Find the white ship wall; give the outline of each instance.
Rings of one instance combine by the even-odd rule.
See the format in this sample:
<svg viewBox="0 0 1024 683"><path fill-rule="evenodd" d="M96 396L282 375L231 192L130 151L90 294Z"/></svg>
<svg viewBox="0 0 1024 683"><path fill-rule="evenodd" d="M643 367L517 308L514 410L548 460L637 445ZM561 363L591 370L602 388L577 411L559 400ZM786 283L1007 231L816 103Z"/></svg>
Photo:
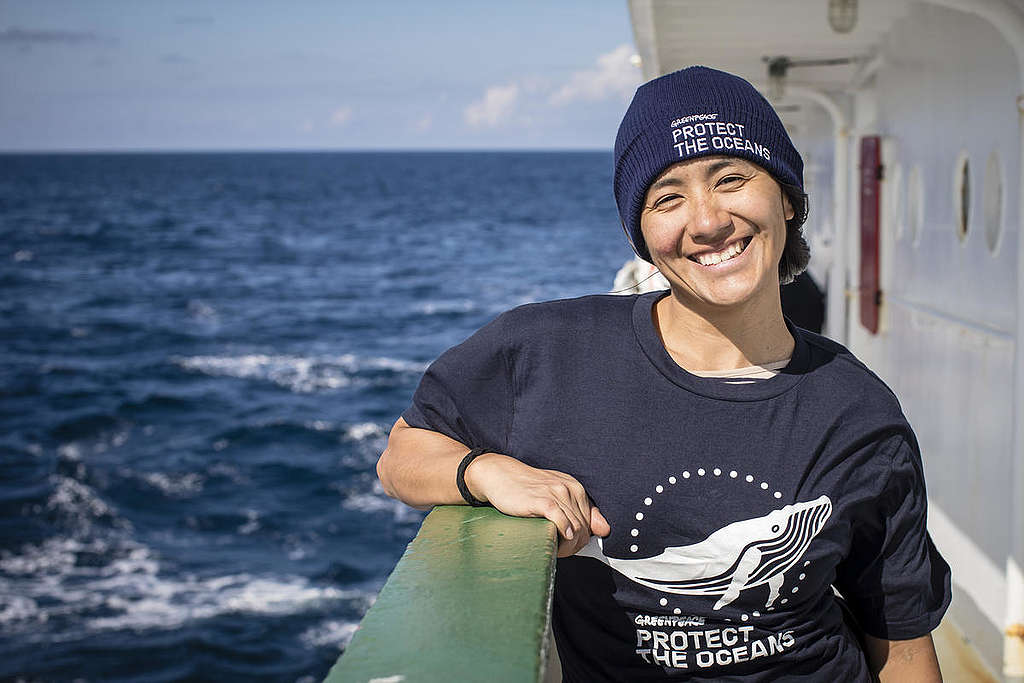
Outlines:
<svg viewBox="0 0 1024 683"><path fill-rule="evenodd" d="M859 299L850 297L845 329L847 345L894 389L920 440L932 508L929 524L935 543L954 567L954 604L950 615L996 673L1002 669L1006 599L1006 563L1011 551L1011 510L1015 493L1012 466L1014 348L1016 297L1020 133L1016 101L1020 80L1015 55L997 28L973 15L917 2L907 16L897 21L881 45L882 67L852 101L847 266L850 288L856 291L859 268L859 136L882 135L884 173L881 217L882 331L875 337L859 324ZM958 163L965 158L969 168L969 211L966 237L958 236L956 186ZM808 145L812 160L831 160L828 138ZM815 191L822 194L824 179L815 174ZM995 182L1001 185L1001 200L993 202ZM985 193L990 196L986 226Z"/></svg>
<svg viewBox="0 0 1024 683"><path fill-rule="evenodd" d="M817 283L824 288L828 283L828 267L832 257L835 234L833 183L834 151L833 137L834 131L833 122L825 110L817 106L805 106L801 107L801 116L795 122L783 112L784 119L795 145L799 148L804 161L804 187L810 199L810 211L804 227L804 235L811 247L811 259L808 270Z"/></svg>

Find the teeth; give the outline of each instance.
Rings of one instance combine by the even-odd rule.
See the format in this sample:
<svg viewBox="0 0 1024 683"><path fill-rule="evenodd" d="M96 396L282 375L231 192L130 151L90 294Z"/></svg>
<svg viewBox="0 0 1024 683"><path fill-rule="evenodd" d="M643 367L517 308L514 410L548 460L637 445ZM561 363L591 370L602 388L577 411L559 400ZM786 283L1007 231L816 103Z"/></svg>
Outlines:
<svg viewBox="0 0 1024 683"><path fill-rule="evenodd" d="M706 266L719 264L732 258L743 251L745 241L741 240L732 244L721 252L708 253L697 255L695 258L700 264Z"/></svg>

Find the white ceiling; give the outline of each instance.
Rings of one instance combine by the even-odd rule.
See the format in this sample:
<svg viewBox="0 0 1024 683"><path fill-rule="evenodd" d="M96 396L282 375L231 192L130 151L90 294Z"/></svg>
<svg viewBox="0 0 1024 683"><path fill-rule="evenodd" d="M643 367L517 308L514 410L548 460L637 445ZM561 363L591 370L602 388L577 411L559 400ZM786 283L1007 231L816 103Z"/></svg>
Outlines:
<svg viewBox="0 0 1024 683"><path fill-rule="evenodd" d="M848 34L838 34L829 27L827 16L829 0L629 0L636 45L641 58L645 80L692 64L702 64L738 74L752 81L766 82L768 72L763 57L786 56L792 60L853 57L870 58L893 23L907 13L911 0L859 0L857 26ZM786 82L825 91L842 90L854 78L860 64L836 66L790 67Z"/></svg>

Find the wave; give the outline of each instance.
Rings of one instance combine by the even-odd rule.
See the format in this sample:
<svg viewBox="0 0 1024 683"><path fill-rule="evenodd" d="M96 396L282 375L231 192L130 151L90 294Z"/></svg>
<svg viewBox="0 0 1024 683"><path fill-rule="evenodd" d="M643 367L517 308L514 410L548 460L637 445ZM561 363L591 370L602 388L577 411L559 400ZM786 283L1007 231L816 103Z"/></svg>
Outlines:
<svg viewBox="0 0 1024 683"><path fill-rule="evenodd" d="M341 602L361 615L375 599L372 590L346 589L314 584L302 576L257 576L241 573L200 578L190 575L171 577L162 575L159 561L148 548L128 540L81 540L62 538L23 548L16 554L6 551L0 554L0 620L6 629L30 631L45 622L55 623L71 618L86 631L137 630L165 630L178 628L187 623L232 614L285 616L319 610L334 611ZM109 558L104 565L87 558ZM62 636L75 637L66 631Z"/></svg>
<svg viewBox="0 0 1024 683"><path fill-rule="evenodd" d="M116 416L106 413L89 413L65 419L50 429L50 437L60 441L71 441L96 435L114 430L122 425Z"/></svg>
<svg viewBox="0 0 1024 683"><path fill-rule="evenodd" d="M377 440L383 438L386 433L382 425L370 422L354 424L345 429L345 438L355 441Z"/></svg>
<svg viewBox="0 0 1024 683"><path fill-rule="evenodd" d="M329 647L342 648L347 647L358 627L358 623L349 621L329 620L307 629L300 636L300 641L309 647Z"/></svg>
<svg viewBox="0 0 1024 683"><path fill-rule="evenodd" d="M381 383L380 374L401 375L421 374L426 368L426 364L399 359L380 357L361 357L351 354L314 356L258 354L246 354L238 356L207 356L173 357L172 362L183 369L211 376L268 381L297 393L309 393L336 390L356 385Z"/></svg>
<svg viewBox="0 0 1024 683"><path fill-rule="evenodd" d="M388 497L378 479L374 479L370 491L363 490L343 492L342 508L366 514L383 513L390 514L397 523L417 523L423 520L425 513L410 507L398 500Z"/></svg>
<svg viewBox="0 0 1024 683"><path fill-rule="evenodd" d="M74 529L80 534L91 533L95 527L110 529L128 529L132 526L129 521L121 517L113 506L107 502L89 485L77 479L59 474L52 474L49 480L52 490L43 507L48 514L59 519L64 526Z"/></svg>
<svg viewBox="0 0 1024 683"><path fill-rule="evenodd" d="M465 314L477 311L479 307L476 302L469 300L442 300L438 301L423 301L417 302L412 305L412 310L417 313L425 315L439 315L444 316Z"/></svg>
<svg viewBox="0 0 1024 683"><path fill-rule="evenodd" d="M180 473L149 472L138 475L141 480L163 493L166 497L179 499L192 497L202 491L205 480L203 476L194 472Z"/></svg>
<svg viewBox="0 0 1024 683"><path fill-rule="evenodd" d="M139 576L125 575L105 582L99 587L112 594L105 602L106 606L122 613L111 616L96 617L84 620L87 628L98 630L147 629L163 629L176 628L188 622L207 619L226 614L291 615L323 607L328 603L344 601L365 604L369 602L369 592L311 585L305 578L295 576L282 578L254 577L247 574L234 574L201 580L190 578L179 580L146 575Z"/></svg>

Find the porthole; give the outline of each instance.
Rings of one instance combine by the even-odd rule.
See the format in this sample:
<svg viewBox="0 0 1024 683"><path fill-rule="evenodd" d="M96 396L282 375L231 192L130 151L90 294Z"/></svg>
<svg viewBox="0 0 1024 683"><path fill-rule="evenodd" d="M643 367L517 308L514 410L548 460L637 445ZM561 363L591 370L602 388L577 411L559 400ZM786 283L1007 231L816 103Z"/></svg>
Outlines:
<svg viewBox="0 0 1024 683"><path fill-rule="evenodd" d="M1002 170L997 153L993 151L987 161L983 185L983 200L986 242L991 253L995 254L1000 242L1002 230L1003 206L1003 186Z"/></svg>
<svg viewBox="0 0 1024 683"><path fill-rule="evenodd" d="M920 166L915 165L911 171L908 181L907 194L907 224L912 242L915 246L919 244L921 238L924 208L923 185Z"/></svg>
<svg viewBox="0 0 1024 683"><path fill-rule="evenodd" d="M969 160L966 152L961 152L956 162L954 180L954 212L956 219L957 236L962 243L966 241L969 227L970 201L970 181Z"/></svg>

